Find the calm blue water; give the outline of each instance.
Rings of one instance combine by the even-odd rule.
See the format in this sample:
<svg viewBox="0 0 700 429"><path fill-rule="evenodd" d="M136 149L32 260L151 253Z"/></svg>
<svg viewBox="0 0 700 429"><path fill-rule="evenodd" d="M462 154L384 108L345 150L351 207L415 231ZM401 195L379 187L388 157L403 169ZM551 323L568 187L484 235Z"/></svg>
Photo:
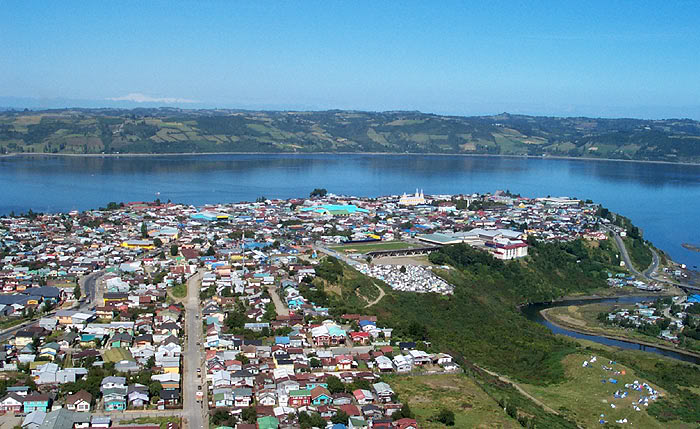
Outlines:
<svg viewBox="0 0 700 429"><path fill-rule="evenodd" d="M397 155L207 155L192 156L97 158L87 157L24 157L0 158L0 213L35 211L64 211L102 207L109 201L162 200L196 204L253 200L260 196L284 198L307 196L315 187L323 187L334 193L370 196L411 192L418 187L430 194L488 192L504 189L527 196L570 196L597 201L614 211L629 217L644 230L645 236L680 262L700 266L700 254L681 248L682 241L700 245L700 166L692 166L602 161L484 157Z"/></svg>

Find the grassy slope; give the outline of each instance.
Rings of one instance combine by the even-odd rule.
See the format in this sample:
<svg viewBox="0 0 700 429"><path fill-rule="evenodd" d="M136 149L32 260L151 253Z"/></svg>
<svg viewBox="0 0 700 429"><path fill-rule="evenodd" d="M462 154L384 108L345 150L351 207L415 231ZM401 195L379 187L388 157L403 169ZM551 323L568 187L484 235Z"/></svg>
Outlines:
<svg viewBox="0 0 700 429"><path fill-rule="evenodd" d="M585 352L580 344L563 337L557 337L544 327L526 319L516 308L517 303L543 299L600 288L608 270L613 268L614 248L589 246L577 242L565 244L539 244L531 248L531 256L527 260L502 264L464 246L451 246L438 253L439 263L450 263L459 268L442 274L457 286L454 297L389 292L380 302L368 310L380 316L380 320L395 328L394 339L431 340L434 349L451 352L467 367L473 362L547 392L550 387L553 393L566 391L561 383L570 383L568 355ZM700 402L692 389L700 387L700 373L698 369L640 352L606 350L608 358L620 361L633 370L642 378L658 385L669 393L668 397L652 407L652 415L657 419L694 421ZM519 417L532 418L549 427L570 427L564 419L545 412L513 389L483 374L477 374L475 380L494 400L515 404ZM566 404L567 398L562 396L561 405L570 410L575 410L574 406ZM350 308L341 306L337 311L345 311Z"/></svg>
<svg viewBox="0 0 700 429"><path fill-rule="evenodd" d="M632 403L637 401L640 397L640 392L624 388L624 384L635 381L646 382L631 369L619 364L610 365L607 359L599 358L597 362L586 368L582 367L582 362L592 356L578 353L566 356L563 360L566 374L566 381L552 386L520 385L527 391L562 413L586 427L597 426L600 414L605 414L605 420L612 422L626 418L634 427L656 428L669 427L680 427L679 421L673 424L661 423L647 413L647 409L642 406L642 411L637 412L632 409ZM629 391L629 397L622 399L614 398L613 393L618 390ZM612 367L617 371L625 371L624 375L601 369L601 365ZM601 380L611 378L618 380L618 384L602 383ZM651 385L659 391L659 386ZM616 408L611 408L610 404L615 404Z"/></svg>
<svg viewBox="0 0 700 429"><path fill-rule="evenodd" d="M159 109L115 110L80 109L39 112L6 112L0 114L0 152L67 153L145 153L264 152L325 152L458 153L475 154L581 156L605 158L700 162L700 123L688 120L645 121L628 119L552 118L504 115L485 117L452 117L412 112L351 112L337 111L303 112L180 111Z"/></svg>
<svg viewBox="0 0 700 429"><path fill-rule="evenodd" d="M422 428L431 429L445 427L441 424L431 422L427 420L439 410L443 408L453 411L455 415L455 426L461 428L516 428L520 427L519 423L505 414L502 408L479 387L472 378L462 374L448 374L444 375L418 376L397 376L387 377L387 381L399 396L400 400L408 402Z"/></svg>

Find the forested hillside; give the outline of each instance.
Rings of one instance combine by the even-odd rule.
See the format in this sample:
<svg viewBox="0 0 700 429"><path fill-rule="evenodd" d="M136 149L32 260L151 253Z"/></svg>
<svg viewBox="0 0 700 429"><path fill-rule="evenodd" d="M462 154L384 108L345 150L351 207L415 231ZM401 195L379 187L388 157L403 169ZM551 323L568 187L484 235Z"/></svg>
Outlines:
<svg viewBox="0 0 700 429"><path fill-rule="evenodd" d="M73 109L42 111L7 111L0 113L0 153L60 153L83 154L118 153L299 152L442 153L582 157L689 162L700 162L700 123L692 120L649 120L539 117L506 114L474 117L445 116L413 112L379 112L333 111L305 112L208 110L186 110L163 108L126 110L108 109Z"/></svg>

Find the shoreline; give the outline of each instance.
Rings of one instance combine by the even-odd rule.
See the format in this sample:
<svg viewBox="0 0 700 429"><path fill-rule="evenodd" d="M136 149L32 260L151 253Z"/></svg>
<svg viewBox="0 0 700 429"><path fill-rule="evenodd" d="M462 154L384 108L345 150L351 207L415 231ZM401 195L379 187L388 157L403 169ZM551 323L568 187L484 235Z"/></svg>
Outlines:
<svg viewBox="0 0 700 429"><path fill-rule="evenodd" d="M666 291L658 293L651 292L643 293L638 293L638 291L634 291L629 294L598 295L595 294L591 295L574 296L568 295L551 301L551 303L562 303L574 301L589 301L601 299L633 298L642 298L655 296L662 297L670 296L671 297L679 295L670 291Z"/></svg>
<svg viewBox="0 0 700 429"><path fill-rule="evenodd" d="M657 344L641 340L632 339L614 335L601 333L588 329L572 325L559 321L554 321L552 317L547 314L549 309L544 309L539 312L546 321L559 328L586 335L588 335L620 341L632 344L637 344L643 346L652 347L681 354L690 357L700 359L700 353L661 344Z"/></svg>
<svg viewBox="0 0 700 429"><path fill-rule="evenodd" d="M318 155L360 155L383 156L429 156L501 158L528 159L541 159L595 161L652 164L681 165L688 166L700 166L700 162L680 162L653 160L636 160L605 158L564 156L547 155L547 156L490 154L446 153L368 152L218 152L156 153L84 154L58 153L24 153L16 152L0 155L0 159L5 158L42 157L108 158L131 157L169 157L192 156L233 155L288 155L295 156Z"/></svg>
<svg viewBox="0 0 700 429"><path fill-rule="evenodd" d="M595 295L597 294L576 296L568 295L545 302L533 302L520 304L516 307L519 309L532 305L548 305L558 303L562 303L578 301L592 301L606 299L629 298L646 298L654 296L663 297L671 297L679 295L671 291L667 291L660 293L649 292L647 293L640 293L634 291L629 294Z"/></svg>

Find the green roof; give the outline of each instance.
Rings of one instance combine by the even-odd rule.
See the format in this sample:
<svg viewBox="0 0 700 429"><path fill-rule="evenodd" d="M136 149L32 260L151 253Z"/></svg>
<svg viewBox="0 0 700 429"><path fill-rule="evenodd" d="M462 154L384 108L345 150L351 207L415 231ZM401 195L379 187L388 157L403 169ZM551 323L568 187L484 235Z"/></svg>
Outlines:
<svg viewBox="0 0 700 429"><path fill-rule="evenodd" d="M311 394L310 390L306 389L303 389L299 390L294 390L290 391L289 395L290 397L301 396L310 396Z"/></svg>
<svg viewBox="0 0 700 429"><path fill-rule="evenodd" d="M257 419L258 427L260 429L277 429L279 425L279 422L277 418L270 416L264 416L266 417L261 417Z"/></svg>

